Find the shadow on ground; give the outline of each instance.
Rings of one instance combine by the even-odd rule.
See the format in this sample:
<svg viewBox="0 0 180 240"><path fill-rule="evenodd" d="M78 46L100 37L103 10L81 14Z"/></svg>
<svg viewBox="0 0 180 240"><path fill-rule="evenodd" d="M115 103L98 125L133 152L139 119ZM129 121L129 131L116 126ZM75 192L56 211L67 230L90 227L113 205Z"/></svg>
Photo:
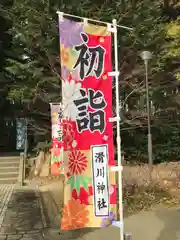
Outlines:
<svg viewBox="0 0 180 240"><path fill-rule="evenodd" d="M61 218L62 218L63 201L59 203L58 207L57 205L51 193L52 192L46 191L48 192L41 192L41 196L43 208L44 209L45 219L47 227L48 228L44 229L44 234L45 238L54 239L59 239L63 240L72 239L78 239L88 234L97 230L96 228L87 228L69 231L64 231L60 229Z"/></svg>
<svg viewBox="0 0 180 240"><path fill-rule="evenodd" d="M58 239L63 240L73 239L74 240L79 239L83 240L84 239L90 239L94 238L99 240L103 237L104 240L108 239L109 240L112 235L111 231L107 231L111 234L108 236L105 229L86 228L70 231L64 231L60 230L60 226L63 203L62 202L58 207L50 191L47 191L39 193L35 192L33 188L27 186L20 188L16 188L12 194L10 199L6 207L8 209L1 209L1 213L5 210L5 214L3 217L3 222L0 231L0 239L8 239L35 240L40 240L44 239L49 240L54 240ZM114 240L117 239L113 237ZM104 237L101 235L104 234Z"/></svg>
<svg viewBox="0 0 180 240"><path fill-rule="evenodd" d="M15 189L7 205L7 209L4 218L1 229L0 230L1 233L11 234L15 233L33 231L38 231L43 228L43 224L41 218L41 214L39 204L39 200L36 195L34 191L25 188L23 189Z"/></svg>

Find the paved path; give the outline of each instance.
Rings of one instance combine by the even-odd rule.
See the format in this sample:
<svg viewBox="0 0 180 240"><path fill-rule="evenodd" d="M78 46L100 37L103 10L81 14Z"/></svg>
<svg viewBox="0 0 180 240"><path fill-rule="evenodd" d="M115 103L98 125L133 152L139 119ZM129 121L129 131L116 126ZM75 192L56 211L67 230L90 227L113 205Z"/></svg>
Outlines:
<svg viewBox="0 0 180 240"><path fill-rule="evenodd" d="M12 193L14 189L14 185L6 185L2 184L4 185L0 185L0 229L2 225L2 224L7 208L8 203L11 197Z"/></svg>
<svg viewBox="0 0 180 240"><path fill-rule="evenodd" d="M43 204L43 199L36 185L32 185L25 187L20 187L13 185L0 185L0 240L38 240L47 239L47 240L59 238L59 232L58 225L55 230L47 225L47 219L45 215L45 212Z"/></svg>
<svg viewBox="0 0 180 240"><path fill-rule="evenodd" d="M41 194L40 193L35 185L24 187L18 187L14 185L0 185L0 240L57 240L55 239L64 240L101 240L99 239L107 240L111 239L115 240L119 240L119 228L113 227L102 229L87 229L72 231L60 231L58 225L59 219L57 219L58 213L57 214L58 208L53 207L54 203L48 191ZM180 208L163 209L158 209L147 212L141 212L125 219L125 232L132 232L133 240L180 240ZM48 223L48 213L51 218Z"/></svg>
<svg viewBox="0 0 180 240"><path fill-rule="evenodd" d="M141 212L126 219L125 224L126 231L131 231L133 235L133 240L144 240L142 239L151 240L180 240L180 208L160 208L152 211L142 212Z"/></svg>
<svg viewBox="0 0 180 240"><path fill-rule="evenodd" d="M180 240L180 208L169 208L171 209L162 208L160 209L158 209L151 211L146 211L148 212L143 211L139 213L125 219L125 232L132 232L132 240ZM119 240L119 229L115 227L110 227L108 228L95 230L87 234L82 237L78 238L78 240L90 240L92 239L97 240L101 239L106 240L112 239L115 240Z"/></svg>
<svg viewBox="0 0 180 240"><path fill-rule="evenodd" d="M125 232L132 232L132 240L180 240L180 208L172 208L168 209L162 208L163 209L158 209L151 211L143 212L143 211L139 213L125 219ZM77 238L79 240L101 240L99 239L107 240L111 239L116 240L120 240L119 236L119 228L113 227L102 229L98 229L88 233L81 237Z"/></svg>
<svg viewBox="0 0 180 240"><path fill-rule="evenodd" d="M44 228L43 214L41 204L41 199L38 194L39 194L35 186L25 187L18 187L14 185L0 185L0 190L1 194L0 199L0 239L8 239L6 240L12 239L16 240L17 239L27 240L36 239L43 239L42 233L42 229Z"/></svg>
<svg viewBox="0 0 180 240"><path fill-rule="evenodd" d="M37 185L33 184L26 187L20 187L13 185L0 185L0 240L54 240L58 239L62 240L75 239L76 234L70 231L60 232L59 225L59 213L56 204L53 199L51 194L47 190L47 192L40 193Z"/></svg>

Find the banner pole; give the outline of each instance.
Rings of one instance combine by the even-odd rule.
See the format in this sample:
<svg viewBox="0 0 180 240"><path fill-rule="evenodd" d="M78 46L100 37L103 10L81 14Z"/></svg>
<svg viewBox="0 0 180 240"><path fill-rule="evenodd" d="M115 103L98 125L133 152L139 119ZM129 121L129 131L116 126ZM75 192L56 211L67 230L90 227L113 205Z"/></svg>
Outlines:
<svg viewBox="0 0 180 240"><path fill-rule="evenodd" d="M59 16L60 21L62 21L63 17L64 16L73 17L79 19L87 21L85 22L89 21L101 24L107 24L105 25L109 24L108 22L97 20L89 18L86 18L79 16L71 14L69 14L62 12L58 11L56 12ZM116 23L116 27L126 29L130 31L133 31L133 28L121 25L117 25Z"/></svg>
<svg viewBox="0 0 180 240"><path fill-rule="evenodd" d="M119 201L119 205L120 223L120 240L123 240L124 238L124 232L123 213L123 207L122 184L122 162L121 145L120 126L120 108L119 89L119 74L115 74L116 93L116 109L117 127L117 147L118 165L118 183ZM117 31L117 20L115 19L113 19L112 24L113 22L114 32L114 50L115 68L115 72L118 73L118 50Z"/></svg>

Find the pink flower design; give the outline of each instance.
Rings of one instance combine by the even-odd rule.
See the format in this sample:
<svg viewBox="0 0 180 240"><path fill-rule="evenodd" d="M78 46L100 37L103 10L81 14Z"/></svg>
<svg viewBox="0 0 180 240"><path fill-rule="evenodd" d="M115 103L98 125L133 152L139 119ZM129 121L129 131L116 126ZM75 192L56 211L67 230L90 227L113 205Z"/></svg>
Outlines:
<svg viewBox="0 0 180 240"><path fill-rule="evenodd" d="M72 123L66 122L64 122L63 129L63 140L65 147L65 148L70 149L72 148L72 143L74 139L74 133L73 128L71 124Z"/></svg>
<svg viewBox="0 0 180 240"><path fill-rule="evenodd" d="M60 154L60 150L62 149L58 148L52 148L51 151L52 155L55 156L61 155Z"/></svg>

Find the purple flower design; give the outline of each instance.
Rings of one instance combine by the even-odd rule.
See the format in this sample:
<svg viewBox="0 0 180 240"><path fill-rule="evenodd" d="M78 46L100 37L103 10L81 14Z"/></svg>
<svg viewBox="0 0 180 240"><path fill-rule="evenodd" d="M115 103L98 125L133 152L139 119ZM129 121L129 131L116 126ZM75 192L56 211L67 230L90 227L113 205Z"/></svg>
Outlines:
<svg viewBox="0 0 180 240"><path fill-rule="evenodd" d="M82 43L82 39L81 38L80 33L83 32L83 27L81 23L71 22L73 21L64 18L64 20L59 22L60 38L60 44L63 44L65 48L69 47L71 48L76 45L78 45Z"/></svg>
<svg viewBox="0 0 180 240"><path fill-rule="evenodd" d="M62 66L61 69L61 75L62 79L66 81L66 79L67 81L70 74L70 71L64 66Z"/></svg>
<svg viewBox="0 0 180 240"><path fill-rule="evenodd" d="M112 223L114 219L115 221L115 214L112 212L110 212L109 216L104 218L102 218L101 227L105 228L106 227L110 226Z"/></svg>
<svg viewBox="0 0 180 240"><path fill-rule="evenodd" d="M64 66L62 66L61 71L61 76L64 81L67 81L70 75L70 71ZM79 79L79 75L77 69L76 70L72 70L72 72L71 76L73 80L78 80Z"/></svg>

